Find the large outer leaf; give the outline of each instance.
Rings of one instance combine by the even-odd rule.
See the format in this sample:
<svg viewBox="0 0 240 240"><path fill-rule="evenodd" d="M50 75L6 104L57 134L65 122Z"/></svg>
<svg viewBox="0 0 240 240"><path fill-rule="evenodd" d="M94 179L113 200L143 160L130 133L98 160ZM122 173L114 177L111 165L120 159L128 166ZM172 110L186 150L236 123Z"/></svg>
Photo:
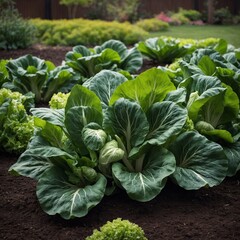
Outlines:
<svg viewBox="0 0 240 240"><path fill-rule="evenodd" d="M85 87L84 87L80 85L75 85L72 89L65 108L65 112L67 113L70 108L78 106L89 107L93 108L100 112L102 111L100 99L96 96L96 94Z"/></svg>
<svg viewBox="0 0 240 240"><path fill-rule="evenodd" d="M156 68L151 68L153 69L148 70L141 74L134 80L128 81L124 83L117 87L110 100L110 104L112 104L118 99L122 97L128 99L133 100L139 103L144 111L147 111L148 109L153 103L162 101L170 91L175 90L175 86L174 85L169 78L166 73L161 70Z"/></svg>
<svg viewBox="0 0 240 240"><path fill-rule="evenodd" d="M33 115L34 116L40 118L53 124L59 126L64 127L64 122L65 118L64 113L64 109L59 109L41 108L33 108L32 107L31 112Z"/></svg>
<svg viewBox="0 0 240 240"><path fill-rule="evenodd" d="M34 135L28 145L28 149L18 158L17 162L12 165L9 169L9 173L16 175L20 175L28 177L35 179L39 179L43 172L52 167L53 163L51 162L49 158L45 157L41 154L41 150L39 151L38 151L39 147L41 149L45 149L49 147L49 143L40 136ZM39 153L40 151L40 155L35 152L36 148L38 152Z"/></svg>
<svg viewBox="0 0 240 240"><path fill-rule="evenodd" d="M145 158L148 161L142 172L129 172L123 164L119 163L113 163L112 169L113 175L117 182L117 184L124 188L126 190L129 197L135 200L143 202L150 201L159 194L164 187L166 182L166 177L173 173L175 169L175 159L173 154L165 149L161 148L153 148L152 151L147 154Z"/></svg>
<svg viewBox="0 0 240 240"><path fill-rule="evenodd" d="M228 169L227 176L234 176L240 169L240 143L239 141L232 144L227 145L229 146L223 146L224 151L228 159L229 164L228 165Z"/></svg>
<svg viewBox="0 0 240 240"><path fill-rule="evenodd" d="M19 157L18 161L9 168L9 172L12 174L17 175L15 174L20 175L28 177L35 179L39 179L44 172L49 169L53 166L53 163L47 158L42 156L36 155L35 155L33 150L27 150Z"/></svg>
<svg viewBox="0 0 240 240"><path fill-rule="evenodd" d="M122 98L116 101L114 105L106 110L104 117L103 126L106 131L113 135L117 135L124 140L128 151L133 147L142 144L148 132L149 127L145 113L143 112L141 108L136 102L132 102L127 99Z"/></svg>
<svg viewBox="0 0 240 240"><path fill-rule="evenodd" d="M100 99L102 103L102 107L105 108L109 105L109 101L115 89L121 84L127 80L122 74L108 70L102 70L102 71L84 83L83 85L95 93Z"/></svg>
<svg viewBox="0 0 240 240"><path fill-rule="evenodd" d="M226 176L227 171L228 167L228 162L226 157L221 146L215 143L210 141L206 138L196 132L187 132L180 135L170 147L170 151L172 151L176 158L177 166L175 171L172 176L172 179L180 186L188 190L198 189L205 186L209 186L211 187L220 184Z"/></svg>
<svg viewBox="0 0 240 240"><path fill-rule="evenodd" d="M86 215L90 209L97 205L103 198L107 182L106 178L99 173L97 182L95 184L86 186L83 188L77 186L70 183L67 176L64 171L58 168L54 167L44 173L41 177L37 185L37 196L43 210L50 215L60 214L64 219L70 219L76 217L82 217Z"/></svg>
<svg viewBox="0 0 240 240"><path fill-rule="evenodd" d="M179 133L182 129L186 121L187 117L187 110L180 107L176 104L172 102L166 101L162 102L153 104L147 112L147 116L150 128L149 127L149 132L147 136L148 142L151 144L162 144L166 142L168 138Z"/></svg>

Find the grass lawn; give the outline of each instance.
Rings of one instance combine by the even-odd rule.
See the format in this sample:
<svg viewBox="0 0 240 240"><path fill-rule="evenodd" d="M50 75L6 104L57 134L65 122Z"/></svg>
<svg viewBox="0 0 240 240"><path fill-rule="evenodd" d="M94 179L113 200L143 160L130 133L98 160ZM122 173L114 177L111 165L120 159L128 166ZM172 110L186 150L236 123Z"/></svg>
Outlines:
<svg viewBox="0 0 240 240"><path fill-rule="evenodd" d="M233 45L238 48L240 48L240 25L220 26L213 25L197 26L184 25L180 26L170 26L168 30L164 32L157 32L151 33L150 37L163 36L170 36L178 38L185 38L202 39L211 37L218 38L222 38L226 40L229 43Z"/></svg>

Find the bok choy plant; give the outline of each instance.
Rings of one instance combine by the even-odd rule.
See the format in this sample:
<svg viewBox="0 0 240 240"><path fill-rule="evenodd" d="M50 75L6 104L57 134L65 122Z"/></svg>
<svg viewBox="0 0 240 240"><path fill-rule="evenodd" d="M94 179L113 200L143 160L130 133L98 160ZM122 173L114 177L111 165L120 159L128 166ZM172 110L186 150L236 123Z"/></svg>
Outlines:
<svg viewBox="0 0 240 240"><path fill-rule="evenodd" d="M75 217L81 217L87 214L90 209L99 203L104 195L107 182L106 178L96 169L98 163L96 153L92 150L92 146L86 146L87 141L83 141L82 131L85 126L90 123L95 126L101 123L101 104L97 96L89 90L83 87L76 85L72 91L65 109L59 109L37 108L31 110L35 118L35 124L36 130L34 136L29 144L28 148L20 157L17 163L12 166L10 170L11 172L30 177L38 180L37 189L37 196L44 211L51 215L60 214L63 218L68 219ZM101 141L104 145L106 134L102 138L98 138L97 142ZM76 102L79 106L72 105ZM78 122L73 122L76 118ZM75 117L71 116L75 113Z"/></svg>
<svg viewBox="0 0 240 240"><path fill-rule="evenodd" d="M131 73L135 73L142 65L142 54L138 51L136 47L129 49L119 40L108 40L100 46L97 46L93 48L88 48L82 45L80 45L73 47L73 50L67 53L65 58L66 60L66 64L72 68L77 72L87 79L93 76L102 70L106 69L116 71L122 70L127 71Z"/></svg>
<svg viewBox="0 0 240 240"><path fill-rule="evenodd" d="M186 79L178 85L187 89L187 105L189 116L194 123L195 129L212 141L216 142L222 146L229 162L227 176L233 176L240 168L240 123L239 119L240 109L239 104L240 70L239 72L240 63L237 51L224 52L224 54L212 49L200 49L195 51L192 55L185 58L180 62L180 66Z"/></svg>
<svg viewBox="0 0 240 240"><path fill-rule="evenodd" d="M9 60L6 64L6 67L8 75L7 80L5 79L1 87L7 88L11 90L17 91L23 94L27 94L28 92L32 92L35 96L35 103L43 102L47 103L50 99L53 94L60 91L65 92L69 92L74 84L81 83L82 79L79 75L74 72L71 68L65 65L55 67L52 62L43 60L37 57L30 55L26 55L19 58L13 60ZM1 79L1 73L0 76Z"/></svg>
<svg viewBox="0 0 240 240"><path fill-rule="evenodd" d="M159 63L160 64L167 64L171 63L177 58L183 57L184 56L194 51L194 47L190 44L181 45L179 40L174 38L160 37L153 37L155 38L150 38L144 41L139 42L137 45L138 50L142 53L142 55L150 59Z"/></svg>

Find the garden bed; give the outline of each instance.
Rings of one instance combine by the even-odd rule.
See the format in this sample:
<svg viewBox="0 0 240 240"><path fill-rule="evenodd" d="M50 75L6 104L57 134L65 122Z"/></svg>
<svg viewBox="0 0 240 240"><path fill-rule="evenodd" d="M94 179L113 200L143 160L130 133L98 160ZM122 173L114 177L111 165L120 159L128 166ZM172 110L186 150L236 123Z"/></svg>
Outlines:
<svg viewBox="0 0 240 240"><path fill-rule="evenodd" d="M139 225L145 232L146 236L149 240L186 239L239 239L240 229L240 179L239 174L233 178L226 178L221 185L209 189L205 188L197 191L186 191L175 185L169 181L161 193L153 200L146 203L142 203L131 200L124 192L120 192L110 197L104 197L100 204L90 211L87 216L79 219L68 220L64 220L59 216L49 216L42 211L35 194L36 186L35 181L25 177L17 177L11 176L8 172L9 167L16 162L17 157L6 154L0 154L0 163L0 239L16 239L20 240L57 239L83 239L92 233L93 229L98 228L107 222L117 218L127 219ZM56 65L60 65L66 53L72 47L47 47L40 45L36 45L26 50L4 51L0 51L0 59L16 58L26 54L31 54L40 58L54 62ZM151 62L145 62L141 70L151 67Z"/></svg>
<svg viewBox="0 0 240 240"><path fill-rule="evenodd" d="M0 225L1 229L0 234L0 239L12 239L25 240L42 239L46 240L51 239L67 240L74 239L84 240L86 236L90 235L94 228L98 228L107 221L117 218L127 219L141 226L145 232L146 236L149 240L186 239L225 239L234 240L238 239L240 232L240 192L239 177L227 179L219 186L209 189L203 189L196 191L186 191L174 185L169 181L167 185L157 198L147 203L142 203L131 200L123 191L114 196L108 197L104 197L103 201L97 206L84 218L69 220L64 220L58 216L49 216L42 211L37 200L35 193L35 181L28 178L12 176L8 174L8 168L16 161L17 157L2 154L0 164L0 189L1 193L0 202Z"/></svg>

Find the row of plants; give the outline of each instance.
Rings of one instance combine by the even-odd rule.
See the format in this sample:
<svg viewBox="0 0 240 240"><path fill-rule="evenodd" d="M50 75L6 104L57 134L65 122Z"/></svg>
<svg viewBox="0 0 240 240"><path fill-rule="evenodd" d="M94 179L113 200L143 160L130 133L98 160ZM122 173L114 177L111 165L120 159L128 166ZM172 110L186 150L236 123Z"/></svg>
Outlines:
<svg viewBox="0 0 240 240"><path fill-rule="evenodd" d="M18 154L22 153L25 149L29 140L33 133L33 121L31 116L28 116L29 109L35 105L43 104L47 105L50 100L50 106L63 106L64 102L60 100L65 98L62 93L68 93L74 85L84 83L88 78L92 77L104 69L119 71L127 77L131 79L131 74L136 74L142 66L143 60L143 56L156 61L159 64L172 62L175 58L180 57L187 53L193 52L195 49L206 46L212 46L217 44L219 40L217 39L194 40L190 39L183 39L163 38L157 38L149 39L144 42L140 42L135 47L127 48L121 41L111 40L93 48L88 48L82 45L76 46L66 54L65 63L60 66L56 66L51 62L29 55L18 58L10 61L4 60L0 61L0 85L2 88L0 92L2 111L1 130L2 128L1 147L2 151ZM53 94L60 92L57 97Z"/></svg>
<svg viewBox="0 0 240 240"><path fill-rule="evenodd" d="M113 40L91 49L79 45L66 54L66 66L79 75L80 82L73 84L69 93L58 93L51 99L50 108L42 107L29 109L34 119L34 132L25 151L21 154L17 162L8 170L13 174L30 177L37 181L36 193L42 209L50 215L58 214L67 219L85 216L91 208L99 204L104 196L113 194L121 189L126 192L131 199L142 202L150 201L160 193L169 179L186 190L194 190L204 187L212 187L218 185L228 176L234 176L240 168L240 116L239 107L240 85L240 51L222 40L203 48L192 48L188 45L189 53L177 41L175 51L182 53L175 56L172 52L173 39L158 39L159 41L148 40L144 43L149 47L142 51L140 43L131 49L127 48L123 43ZM18 74L29 74L28 84L34 83L34 74L40 71L37 67L42 66L41 61L32 67L29 56L20 58L21 65L14 66L20 59L7 61L0 76L4 79L14 75L11 69L15 68ZM136 74L136 72L142 65L143 56L150 58L151 54L146 54L146 49L155 56L157 48L162 56L172 55L172 62L176 57L181 58L169 66L161 66ZM0 120L4 119L8 106L13 100L9 97L5 98L0 108L2 114ZM13 77L11 81L6 81L4 86L11 86L14 82ZM170 48L171 54L167 54ZM161 62L157 57L156 61Z"/></svg>

